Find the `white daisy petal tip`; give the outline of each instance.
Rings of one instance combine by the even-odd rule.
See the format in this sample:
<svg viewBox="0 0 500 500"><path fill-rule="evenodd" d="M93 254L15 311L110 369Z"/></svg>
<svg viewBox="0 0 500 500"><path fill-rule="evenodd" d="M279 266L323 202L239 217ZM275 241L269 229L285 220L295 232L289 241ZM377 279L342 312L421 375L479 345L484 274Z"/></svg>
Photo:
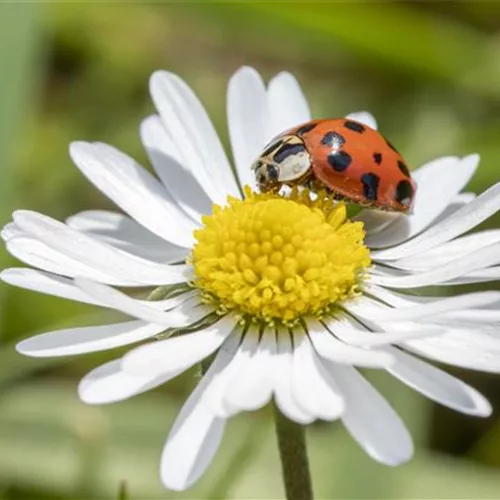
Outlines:
<svg viewBox="0 0 500 500"><path fill-rule="evenodd" d="M177 76L163 69L158 69L153 72L150 76L149 81L150 89L155 86L159 84L163 80L172 76Z"/></svg>
<svg viewBox="0 0 500 500"><path fill-rule="evenodd" d="M77 387L77 393L80 400L87 405L99 405L111 402L109 399L109 394L106 398L104 395L97 387L99 384L99 380L93 380L94 374L99 371L102 371L103 368L108 371L105 366L99 367L93 370L81 379ZM113 394L113 401L115 398L116 394Z"/></svg>
<svg viewBox="0 0 500 500"><path fill-rule="evenodd" d="M151 75L149 79L149 87L150 93L154 101L156 96L160 96L158 95L164 93L165 89L169 88L175 82L180 82L183 86L187 86L183 79L174 73L164 69L159 69L154 71Z"/></svg>
<svg viewBox="0 0 500 500"><path fill-rule="evenodd" d="M9 269L4 269L0 271L0 281L3 281L4 283L11 284L12 280L12 276L16 274L15 272L16 268L7 268Z"/></svg>
<svg viewBox="0 0 500 500"><path fill-rule="evenodd" d="M472 416L483 418L487 418L491 416L493 412L492 406L488 399L476 390L469 386L466 386L467 390L469 396L471 401L471 405L469 409L460 409L461 412Z"/></svg>
<svg viewBox="0 0 500 500"><path fill-rule="evenodd" d="M208 415L205 422L196 422L202 428L197 432L188 426L193 424L185 425L185 429L179 429L179 438L169 436L163 452L160 467L160 476L162 484L168 489L175 491L185 491L195 484L205 472L210 465L217 451L223 436L226 420ZM193 434L203 433L205 434L199 437L204 440L200 443L197 435L197 442L191 444Z"/></svg>
<svg viewBox="0 0 500 500"><path fill-rule="evenodd" d="M121 360L117 359L99 366L84 376L78 386L78 394L80 399L85 403L91 405L97 405L108 404L122 401L141 393L154 388L166 381L165 379L155 377L150 375L142 377L135 377L124 372L121 368Z"/></svg>
<svg viewBox="0 0 500 500"><path fill-rule="evenodd" d="M174 491L185 491L194 485L200 478L208 467L216 452L221 440L226 420L213 417L213 422L210 429L207 431L206 442L201 444L199 452L192 450L193 446L188 446L189 436L181 436L186 442L184 449L178 449L176 442L173 446L167 441L160 465L160 478L163 485L168 489ZM203 452L207 456L200 456Z"/></svg>
<svg viewBox="0 0 500 500"><path fill-rule="evenodd" d="M398 456L397 455L389 457L384 457L386 456L381 457L374 453L372 454L368 449L367 452L373 459L390 467L397 467L405 464L411 461L414 455L414 447L412 446L410 450Z"/></svg>
<svg viewBox="0 0 500 500"><path fill-rule="evenodd" d="M462 157L461 161L468 164L473 168L476 169L480 162L480 153L472 153L463 157Z"/></svg>
<svg viewBox="0 0 500 500"><path fill-rule="evenodd" d="M253 67L248 65L243 65L236 69L236 70L232 75L230 78L230 83L233 79L238 78L244 76L251 76L252 78L256 77L260 79L261 77L260 73Z"/></svg>
<svg viewBox="0 0 500 500"><path fill-rule="evenodd" d="M38 353L39 349L34 345L31 338L28 338L17 343L15 346L16 351L20 354L24 356L33 357L44 357Z"/></svg>
<svg viewBox="0 0 500 500"><path fill-rule="evenodd" d="M377 122L374 116L370 112L366 111L361 111L357 112L353 112L348 114L346 118L362 123L376 130L377 130L378 126Z"/></svg>
<svg viewBox="0 0 500 500"><path fill-rule="evenodd" d="M462 189L466 186L475 173L479 165L480 161L480 155L476 153L473 153L459 158L458 168L460 169L460 175L464 176L465 184Z"/></svg>
<svg viewBox="0 0 500 500"><path fill-rule="evenodd" d="M33 211L24 209L18 209L13 212L12 217L14 223L20 224L24 221L26 217L30 217L34 215L37 215L37 213Z"/></svg>
<svg viewBox="0 0 500 500"><path fill-rule="evenodd" d="M0 231L0 237L2 238L4 242L7 242L12 239L18 236L23 236L24 232L13 222L8 222L10 223L5 224L1 230Z"/></svg>
<svg viewBox="0 0 500 500"><path fill-rule="evenodd" d="M69 145L69 154L74 163L81 161L82 155L86 155L90 151L92 150L93 146L92 142L82 141L72 141Z"/></svg>
<svg viewBox="0 0 500 500"><path fill-rule="evenodd" d="M377 462L390 467L399 467L411 461L415 452L413 441L409 435L408 438L402 445L398 446L394 442L396 449L393 449L391 453L381 453L380 450L375 447L371 447L368 443L364 444L360 442L368 456Z"/></svg>
<svg viewBox="0 0 500 500"><path fill-rule="evenodd" d="M299 83L296 77L289 71L283 70L278 73L271 78L269 85L269 87L279 84L287 88L289 92L300 93L301 100L305 101L306 100Z"/></svg>

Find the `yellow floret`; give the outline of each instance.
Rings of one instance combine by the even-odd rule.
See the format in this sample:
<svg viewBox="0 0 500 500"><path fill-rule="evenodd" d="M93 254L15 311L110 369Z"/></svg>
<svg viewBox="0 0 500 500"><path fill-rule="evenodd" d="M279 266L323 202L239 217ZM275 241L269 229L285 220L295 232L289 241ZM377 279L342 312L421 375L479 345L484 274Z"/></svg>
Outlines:
<svg viewBox="0 0 500 500"><path fill-rule="evenodd" d="M195 232L196 242L191 258L195 274L194 284L222 308L268 321L280 320L288 323L306 315L320 316L325 310L354 295L363 270L371 264L369 249L363 244L364 232L363 223L348 221L345 205L321 194L314 201L306 190L298 194L296 190L287 198L272 194L255 194L247 189L245 200L230 198L226 207L214 207L213 215L203 217L204 227Z"/></svg>

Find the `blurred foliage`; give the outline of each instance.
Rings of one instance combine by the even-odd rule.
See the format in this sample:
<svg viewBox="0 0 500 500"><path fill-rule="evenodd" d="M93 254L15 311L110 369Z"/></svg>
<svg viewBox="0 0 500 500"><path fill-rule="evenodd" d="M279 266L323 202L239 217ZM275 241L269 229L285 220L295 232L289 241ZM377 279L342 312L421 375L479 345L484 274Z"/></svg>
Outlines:
<svg viewBox="0 0 500 500"><path fill-rule="evenodd" d="M151 71L164 67L184 77L204 101L226 145L225 89L229 75L242 64L253 65L267 77L285 68L298 76L317 116L336 116L367 108L376 114L381 128L415 166L439 155L481 152L483 165L469 187L478 192L499 179L500 144L500 3L487 1L437 2L237 2L133 3L0 3L0 159L1 163L0 210L5 223L15 206L37 210L61 219L82 209L111 208L111 204L81 177L68 159L67 144L76 139L110 142L145 163L137 131L141 119L153 112L146 87ZM33 333L69 325L109 320L94 308L1 286L0 375L0 499L131 498L277 498L282 496L279 464L268 410L239 417L231 421L220 452L206 477L191 491L178 495L161 488L157 472L162 443L172 421L195 379L188 374L156 391L116 405L96 408L83 405L75 397L78 378L94 366L120 354L115 352L58 360L22 359L13 348L16 341ZM309 430L312 466L317 496L324 498L497 498L500 490L500 422L496 416L484 422L440 410L380 372L371 377L409 424L418 444L414 462L398 469L383 468L364 455L338 425L317 425ZM454 371L477 386L500 408L500 383L495 377ZM15 262L2 251L2 264ZM498 216L487 224L498 227Z"/></svg>

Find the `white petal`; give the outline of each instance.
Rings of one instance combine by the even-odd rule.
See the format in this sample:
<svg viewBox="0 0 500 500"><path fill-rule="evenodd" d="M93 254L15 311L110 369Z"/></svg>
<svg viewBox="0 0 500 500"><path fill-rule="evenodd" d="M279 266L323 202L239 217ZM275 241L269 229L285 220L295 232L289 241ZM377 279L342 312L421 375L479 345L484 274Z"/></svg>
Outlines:
<svg viewBox="0 0 500 500"><path fill-rule="evenodd" d="M10 222L3 227L0 233L2 239L6 242L13 238L23 236L25 236L25 234L14 222Z"/></svg>
<svg viewBox="0 0 500 500"><path fill-rule="evenodd" d="M418 295L412 295L404 293L395 292L379 286L369 283L364 283L363 287L365 294L372 296L387 304L397 307L401 307L408 306L423 302L438 300L442 299L442 297L433 297Z"/></svg>
<svg viewBox="0 0 500 500"><path fill-rule="evenodd" d="M207 390L204 396L209 407L214 414L220 417L226 418L237 413L237 409L232 407L229 400L225 398L228 387L233 380L237 378L239 374L245 371L257 349L259 341L257 328L253 326L246 333L233 358L221 375L212 385L211 390Z"/></svg>
<svg viewBox="0 0 500 500"><path fill-rule="evenodd" d="M3 270L0 274L0 279L5 282L22 288L52 295L80 302L96 305L102 305L99 301L89 296L73 285L73 281L53 274L26 268L10 268Z"/></svg>
<svg viewBox="0 0 500 500"><path fill-rule="evenodd" d="M110 146L100 143L73 142L70 146L70 155L77 166L92 183L118 206L143 226L164 239L179 246L190 247L193 242L192 232L196 227L194 222L179 210L162 185L150 174L130 157Z"/></svg>
<svg viewBox="0 0 500 500"><path fill-rule="evenodd" d="M463 236L425 252L420 253L410 257L391 262L391 265L401 269L416 271L424 271L447 264L456 259L475 252L491 244L500 242L500 230L488 230Z"/></svg>
<svg viewBox="0 0 500 500"><path fill-rule="evenodd" d="M34 238L21 236L11 239L6 244L6 249L15 257L26 264L48 272L71 277L79 275L86 276L96 280L121 286L145 286L134 281L129 281L125 278L112 275L103 270L90 266L75 259L68 257L60 252L56 251L38 240Z"/></svg>
<svg viewBox="0 0 500 500"><path fill-rule="evenodd" d="M374 235L382 231L387 227L401 218L401 214L394 212L386 212L378 210L365 209L353 219L363 222L367 237Z"/></svg>
<svg viewBox="0 0 500 500"><path fill-rule="evenodd" d="M120 249L148 260L167 263L184 261L190 249L175 245L159 237L145 228L129 217L115 212L100 210L90 210L81 212L70 217L66 221L67 225L73 229L89 234L102 241Z"/></svg>
<svg viewBox="0 0 500 500"><path fill-rule="evenodd" d="M474 324L479 326L482 324L494 324L500 327L500 310L498 307L498 303L493 303L488 306L483 306L487 309L469 309L451 312L440 315L438 320L443 321L448 319L469 324ZM491 307L495 307L495 310L487 310Z"/></svg>
<svg viewBox="0 0 500 500"><path fill-rule="evenodd" d="M500 244L496 243L483 248L472 254L466 255L438 268L417 274L398 276L391 275L389 271L386 276L373 274L371 277L371 283L384 286L396 288L415 288L433 285L445 282L477 270L493 265L500 264Z"/></svg>
<svg viewBox="0 0 500 500"><path fill-rule="evenodd" d="M277 333L277 354L273 364L273 372L275 399L276 404L280 411L289 419L301 424L308 424L315 420L315 416L308 412L305 412L296 402L292 393L293 348L290 335L287 331L278 328Z"/></svg>
<svg viewBox="0 0 500 500"><path fill-rule="evenodd" d="M353 219L362 221L367 235L371 235L383 230L388 227L392 223L401 219L402 215L396 212L385 212L377 210L372 210L366 209ZM464 192L455 196L452 201L440 215L434 221L435 224L448 217L457 210L470 202L476 198L476 194Z"/></svg>
<svg viewBox="0 0 500 500"><path fill-rule="evenodd" d="M223 418L227 418L231 413L231 409L226 406L224 402L224 398L228 384L232 380L234 371L236 370L240 363L242 355L242 351L240 343L243 331L238 327L230 335L218 351L216 356L210 367L214 372L210 383L203 392L203 402L212 413L217 416ZM252 340L247 338L247 344Z"/></svg>
<svg viewBox="0 0 500 500"><path fill-rule="evenodd" d="M445 328L433 327L423 327L418 324L406 325L402 323L393 324L388 323L384 324L385 331L381 332L367 332L357 331L352 339L344 338L345 343L349 340L351 345L367 347L375 347L400 343L409 340L420 338L433 337L442 334Z"/></svg>
<svg viewBox="0 0 500 500"><path fill-rule="evenodd" d="M177 300L157 301L159 302L137 300L111 287L83 278L75 278L74 283L79 288L85 293L109 307L117 310L134 317L147 321L164 325L166 327L180 327L192 324L211 313L214 310L208 306L200 305L200 300L197 295L186 301L185 306L191 314L187 318L184 311L171 310L167 311L161 310L164 304L167 308L172 304L176 304Z"/></svg>
<svg viewBox="0 0 500 500"><path fill-rule="evenodd" d="M354 346L367 347L374 347L397 343L412 339L439 335L445 330L437 326L424 326L420 323L384 323L383 330L371 331L361 329L359 323L344 315L345 316L338 316L327 323L329 330L343 342Z"/></svg>
<svg viewBox="0 0 500 500"><path fill-rule="evenodd" d="M105 404L112 403L124 400L154 388L166 382L171 377L133 376L125 372L121 368L121 359L117 359L100 366L84 376L78 387L78 393L81 400L88 404Z"/></svg>
<svg viewBox="0 0 500 500"><path fill-rule="evenodd" d="M221 205L225 204L227 195L240 196L238 188L225 153L215 130L204 108L191 89L177 75L164 71L156 71L150 79L150 90L152 98L161 117L164 127L172 138L182 156L182 163L190 168L214 202Z"/></svg>
<svg viewBox="0 0 500 500"><path fill-rule="evenodd" d="M186 334L165 340L154 342L135 349L123 357L123 369L132 374L160 374L189 368L215 351L230 334L236 325L237 321L233 316L227 315L215 323L194 333Z"/></svg>
<svg viewBox="0 0 500 500"><path fill-rule="evenodd" d="M465 275L452 279L440 284L441 286L456 285L470 284L477 283L483 283L492 281L496 281L500 279L500 266L490 267L491 268L482 269L470 272Z"/></svg>
<svg viewBox="0 0 500 500"><path fill-rule="evenodd" d="M199 223L203 214L211 213L212 203L210 198L190 167L184 165L181 160L171 137L166 130L159 116L151 116L142 121L140 132L142 141L148 154L149 159L162 183L171 196L192 219Z"/></svg>
<svg viewBox="0 0 500 500"><path fill-rule="evenodd" d="M387 371L410 387L436 402L460 412L471 415L485 417L489 416L492 411L491 405L483 396L474 389L456 378L441 370L395 348L386 348L398 361L393 365Z"/></svg>
<svg viewBox="0 0 500 500"><path fill-rule="evenodd" d="M132 283L146 285L162 285L185 282L185 266L171 266L164 264L155 263L127 253L70 228L64 224L38 213L27 211L16 211L14 215L14 221L25 231L52 249L75 261L85 267L92 268L102 275L109 275L114 280L102 280L106 282L125 285ZM15 244L16 240L21 240L25 238L17 238L10 241L9 244ZM91 277L85 271L79 275Z"/></svg>
<svg viewBox="0 0 500 500"><path fill-rule="evenodd" d="M438 216L434 222L436 224L447 218L452 214L475 199L478 196L474 193L470 192L463 192L458 194L454 197L452 201L442 213Z"/></svg>
<svg viewBox="0 0 500 500"><path fill-rule="evenodd" d="M387 402L356 370L350 367L327 362L327 366L338 385L346 401L346 409L341 420L351 435L358 443L373 459L390 466L396 466L408 461L413 456L413 446L411 438L404 424L394 410Z"/></svg>
<svg viewBox="0 0 500 500"><path fill-rule="evenodd" d="M241 185L255 186L255 180L250 167L265 146L269 138L266 132L267 122L269 121L265 87L261 77L257 71L249 67L241 67L229 80L227 95L227 107L229 132L236 169Z"/></svg>
<svg viewBox="0 0 500 500"><path fill-rule="evenodd" d="M204 392L210 386L217 368L213 364L185 403L173 425L164 447L160 466L162 483L169 489L178 491L187 489L201 477L211 462L220 445L225 425L225 419L218 418L207 408L202 399Z"/></svg>
<svg viewBox="0 0 500 500"><path fill-rule="evenodd" d="M362 123L370 127L375 130L378 128L376 119L372 114L366 111L362 111L358 112L354 112L347 115L346 118L352 120Z"/></svg>
<svg viewBox="0 0 500 500"><path fill-rule="evenodd" d="M26 268L10 268L0 272L0 279L9 284L30 290L76 301L106 307L113 307L113 306L87 294L75 285L74 280L58 276L53 274ZM195 295L194 290L178 295L174 298L155 301L138 301L156 309L164 311L180 305Z"/></svg>
<svg viewBox="0 0 500 500"><path fill-rule="evenodd" d="M434 225L426 231L411 240L393 248L372 253L372 257L377 260L394 260L413 255L436 247L441 244L451 240L475 227L498 211L500 208L500 183L497 183L472 201L455 212L448 218Z"/></svg>
<svg viewBox="0 0 500 500"><path fill-rule="evenodd" d="M459 327L451 324L446 333L438 337L413 340L404 343L404 348L423 356L444 363L469 369L500 374L500 340L498 336L498 327L494 327L492 332L488 333L486 327L477 328Z"/></svg>
<svg viewBox="0 0 500 500"><path fill-rule="evenodd" d="M389 310L386 304L383 304L373 299L366 295L362 295L362 296L355 298L352 300L345 303L344 306L345 310L354 318L360 317L364 318L364 322L368 322L367 319L371 314L375 314L381 311ZM368 326L373 329L373 324L369 324Z"/></svg>
<svg viewBox="0 0 500 500"><path fill-rule="evenodd" d="M218 416L226 419L244 409L238 405L243 398L237 393L241 382L241 390L251 390L254 386L251 381L245 380L252 375L251 368L255 363L255 359L259 346L259 333L257 328L252 326L246 333L234 356L230 362L218 376L216 381L211 385L210 390L205 391L204 398L208 407ZM247 401L242 405L249 404L249 409L257 409ZM254 377L259 378L259 374L253 373ZM269 396L270 397L272 393L272 388Z"/></svg>
<svg viewBox="0 0 500 500"><path fill-rule="evenodd" d="M271 372L274 367L272 363L274 357L276 353L276 346L275 331L264 331L260 340L250 355L249 360L246 364L239 364L236 370L231 373L231 378L225 390L224 400L233 414L239 411L251 411L262 407L269 402L272 396L273 388L273 381ZM256 335L258 340L259 331L255 331L250 335ZM240 351L245 349L243 343L240 347Z"/></svg>
<svg viewBox="0 0 500 500"><path fill-rule="evenodd" d="M150 338L164 331L165 326L138 320L113 324L65 329L48 332L27 339L17 344L16 349L23 355L34 357L45 357L73 355L101 351L126 345Z"/></svg>
<svg viewBox="0 0 500 500"><path fill-rule="evenodd" d="M367 314L368 318L374 321L385 321L412 320L425 318L455 311L460 311L477 307L482 307L497 303L500 303L500 292L483 292L467 294L419 304L403 307L382 310L379 312L371 312Z"/></svg>
<svg viewBox="0 0 500 500"><path fill-rule="evenodd" d="M491 406L484 396L463 382L443 371L395 348L386 348L398 361L386 370L392 375L430 399L459 412L480 417L488 417L492 411Z"/></svg>
<svg viewBox="0 0 500 500"><path fill-rule="evenodd" d="M328 330L335 334L336 324L335 319L326 322L326 326L313 319L307 320L307 328L309 336L316 350L321 357L344 364L354 365L373 368L379 368L389 366L393 361L391 357L380 351L363 349L343 343L335 338Z"/></svg>
<svg viewBox="0 0 500 500"><path fill-rule="evenodd" d="M412 173L413 177L417 184L413 213L407 216L403 215L388 228L366 238L366 243L370 248L387 247L400 243L414 236L430 225L446 208L460 191L464 188L476 170L479 162L479 155L470 155L464 158L446 157L437 159L421 167Z"/></svg>
<svg viewBox="0 0 500 500"><path fill-rule="evenodd" d="M336 420L344 410L344 401L337 387L322 365L314 350L308 337L302 332L295 330L293 336L294 344L292 372L292 395L297 405L304 411L324 420Z"/></svg>
<svg viewBox="0 0 500 500"><path fill-rule="evenodd" d="M307 100L298 82L294 76L288 72L282 72L271 79L268 89L268 100L270 112L270 122L268 125L268 137L266 142L270 140L275 136L291 128L311 120L311 114Z"/></svg>

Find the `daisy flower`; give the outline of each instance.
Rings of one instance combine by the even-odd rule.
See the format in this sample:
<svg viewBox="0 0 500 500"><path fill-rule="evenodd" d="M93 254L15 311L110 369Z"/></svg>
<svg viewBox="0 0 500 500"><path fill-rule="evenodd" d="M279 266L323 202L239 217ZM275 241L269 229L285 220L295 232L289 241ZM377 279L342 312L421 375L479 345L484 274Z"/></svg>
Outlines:
<svg viewBox="0 0 500 500"><path fill-rule="evenodd" d="M450 286L496 280L500 275L500 229L465 234L500 210L500 183L478 196L463 190L479 164L479 155L442 157L413 171L418 188L411 216L368 210L349 220L344 203L294 190L286 196L256 193L250 166L271 138L284 130L311 119L308 104L295 78L290 73L278 73L266 87L257 71L244 66L230 79L227 96L228 126L236 176L208 115L194 93L178 76L161 70L152 75L149 88L158 113L145 119L139 132L156 175L151 174L127 155L104 143L74 142L69 149L72 160L89 181L120 208L120 212L96 210L75 214L63 223L33 211L17 211L2 232L8 251L30 267L6 269L0 274L3 281L20 287L118 311L130 317L119 323L51 331L18 343L19 353L36 357L74 355L149 341L88 373L79 384L80 399L90 404L114 403L159 386L208 358L202 378L179 413L166 442L161 461L161 478L167 488L183 491L201 477L219 448L227 418L245 410L255 410L272 401L286 418L300 424L339 419L358 444L375 460L393 466L409 460L413 452L412 440L402 421L383 397L360 375L358 368L382 369L430 399L462 413L483 417L490 415L490 404L478 391L422 359L493 373L500 370L500 341L496 336L500 319L499 292L484 292L446 297L416 295L413 291L435 285ZM374 116L359 111L348 117L376 129Z"/></svg>

